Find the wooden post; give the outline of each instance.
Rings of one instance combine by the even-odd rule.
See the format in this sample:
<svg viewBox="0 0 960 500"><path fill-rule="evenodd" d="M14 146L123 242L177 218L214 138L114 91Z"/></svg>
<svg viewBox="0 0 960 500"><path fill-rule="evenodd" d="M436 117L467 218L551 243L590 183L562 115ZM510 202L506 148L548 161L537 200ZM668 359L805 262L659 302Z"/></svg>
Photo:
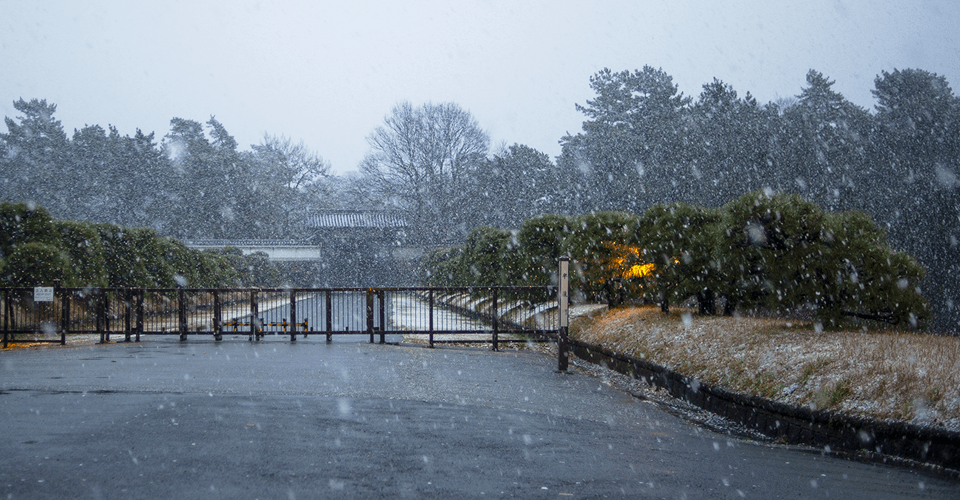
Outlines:
<svg viewBox="0 0 960 500"><path fill-rule="evenodd" d="M9 325L8 320L9 320L7 312L8 310L9 291L0 290L3 295L2 303L3 315L3 347L5 350L8 346L8 335Z"/></svg>
<svg viewBox="0 0 960 500"><path fill-rule="evenodd" d="M561 372L566 372L568 368L568 337L569 315L569 258L563 257L559 261L558 286L558 370Z"/></svg>
<svg viewBox="0 0 960 500"><path fill-rule="evenodd" d="M133 291L128 288L123 289L124 295L124 320L125 342L130 342L133 328L132 321L132 313Z"/></svg>
<svg viewBox="0 0 960 500"><path fill-rule="evenodd" d="M259 318L258 317L259 312L257 290L251 290L251 300L250 329L251 335L250 340L260 340Z"/></svg>
<svg viewBox="0 0 960 500"><path fill-rule="evenodd" d="M106 341L108 342L111 340L110 335L110 330L111 326L110 321L110 303L109 296L107 290L101 290L102 294L103 308L104 313L103 316L103 321Z"/></svg>
<svg viewBox="0 0 960 500"><path fill-rule="evenodd" d="M105 292L102 288L97 290L96 297L96 330L100 335L100 343L105 343L108 339L105 335L105 327Z"/></svg>

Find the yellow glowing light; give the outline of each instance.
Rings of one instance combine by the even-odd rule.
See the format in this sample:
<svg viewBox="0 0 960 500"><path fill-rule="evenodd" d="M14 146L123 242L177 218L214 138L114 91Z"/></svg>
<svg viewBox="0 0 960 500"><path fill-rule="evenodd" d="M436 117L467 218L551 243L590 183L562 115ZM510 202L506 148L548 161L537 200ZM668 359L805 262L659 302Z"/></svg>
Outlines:
<svg viewBox="0 0 960 500"><path fill-rule="evenodd" d="M634 265L624 272L623 277L626 278L640 278L651 274L655 269L655 265L651 263L646 264L640 264Z"/></svg>

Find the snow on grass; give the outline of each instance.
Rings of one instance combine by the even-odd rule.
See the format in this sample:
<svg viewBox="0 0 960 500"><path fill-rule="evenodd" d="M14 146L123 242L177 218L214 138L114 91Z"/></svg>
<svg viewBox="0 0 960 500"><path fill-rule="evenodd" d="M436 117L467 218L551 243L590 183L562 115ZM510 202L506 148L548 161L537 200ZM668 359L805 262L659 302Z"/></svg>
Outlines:
<svg viewBox="0 0 960 500"><path fill-rule="evenodd" d="M698 316L687 310L677 309L666 315L654 307L634 307L598 312L573 321L570 334L582 341L601 345L620 353L651 361L702 381L742 393L760 396L793 405L835 411L858 416L960 430L960 338L901 332L823 331L808 322L766 318Z"/></svg>

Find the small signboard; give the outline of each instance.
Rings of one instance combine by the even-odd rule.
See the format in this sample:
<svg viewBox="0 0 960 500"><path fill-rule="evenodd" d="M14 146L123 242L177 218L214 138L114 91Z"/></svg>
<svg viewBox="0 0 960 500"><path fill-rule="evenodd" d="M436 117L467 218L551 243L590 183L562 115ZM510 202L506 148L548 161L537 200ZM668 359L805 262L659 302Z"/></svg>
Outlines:
<svg viewBox="0 0 960 500"><path fill-rule="evenodd" d="M34 287L34 302L54 302L54 287Z"/></svg>

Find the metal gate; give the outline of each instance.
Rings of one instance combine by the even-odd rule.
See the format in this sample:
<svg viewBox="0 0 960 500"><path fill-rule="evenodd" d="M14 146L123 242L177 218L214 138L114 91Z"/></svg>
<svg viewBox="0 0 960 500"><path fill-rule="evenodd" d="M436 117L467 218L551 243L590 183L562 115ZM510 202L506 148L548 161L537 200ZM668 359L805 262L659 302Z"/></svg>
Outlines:
<svg viewBox="0 0 960 500"><path fill-rule="evenodd" d="M367 335L372 344L378 336L382 344L388 334L424 335L430 345L447 342L469 343L490 342L495 350L500 343L555 339L560 326L557 293L555 287L473 287L451 288L202 289L56 288L50 302L34 301L34 288L1 288L3 346L16 342L53 342L65 344L69 335L96 334L103 343L121 335L125 341L139 341L144 336L177 334L182 342L190 336L209 336L218 341L225 335L246 335L250 341L260 341L269 336L288 336L291 342L314 335L323 335L328 342L338 335Z"/></svg>

